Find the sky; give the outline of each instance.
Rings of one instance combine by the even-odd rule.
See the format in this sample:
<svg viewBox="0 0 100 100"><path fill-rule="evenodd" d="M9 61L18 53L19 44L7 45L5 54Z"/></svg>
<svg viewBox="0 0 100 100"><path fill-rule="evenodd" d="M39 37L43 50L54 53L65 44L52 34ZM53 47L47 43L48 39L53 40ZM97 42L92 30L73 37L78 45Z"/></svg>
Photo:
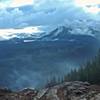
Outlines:
<svg viewBox="0 0 100 100"><path fill-rule="evenodd" d="M27 31L33 32L32 31L36 33L37 32L41 32L40 26L41 27L45 27L47 28L49 26L57 26L57 25L72 21L73 20L86 20L91 19L100 21L100 0L0 0L0 34L6 33L5 32L10 34L12 32L16 33L20 28L20 32L24 32L28 29L31 29Z"/></svg>

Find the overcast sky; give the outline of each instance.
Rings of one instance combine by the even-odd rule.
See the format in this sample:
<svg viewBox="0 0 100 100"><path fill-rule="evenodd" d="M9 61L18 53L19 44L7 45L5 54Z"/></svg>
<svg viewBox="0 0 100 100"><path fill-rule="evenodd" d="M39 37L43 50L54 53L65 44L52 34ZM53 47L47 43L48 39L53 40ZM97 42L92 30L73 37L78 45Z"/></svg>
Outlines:
<svg viewBox="0 0 100 100"><path fill-rule="evenodd" d="M38 26L48 26L57 25L72 21L73 20L81 19L82 20L89 19L100 20L100 0L0 0L0 30L16 28L20 28L25 30L25 28L33 27Z"/></svg>

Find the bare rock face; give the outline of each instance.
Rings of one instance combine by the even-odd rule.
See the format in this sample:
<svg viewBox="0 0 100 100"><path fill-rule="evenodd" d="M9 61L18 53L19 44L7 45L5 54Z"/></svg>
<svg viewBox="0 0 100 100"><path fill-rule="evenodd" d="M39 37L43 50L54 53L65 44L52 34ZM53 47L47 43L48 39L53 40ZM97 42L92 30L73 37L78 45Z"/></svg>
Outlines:
<svg viewBox="0 0 100 100"><path fill-rule="evenodd" d="M54 86L49 88L43 89L38 91L33 89L25 89L21 91L15 92L13 92L7 89L0 89L0 100L100 100L100 86L94 85L90 85L89 83L85 82L81 82L75 81L77 82L66 82L59 85Z"/></svg>

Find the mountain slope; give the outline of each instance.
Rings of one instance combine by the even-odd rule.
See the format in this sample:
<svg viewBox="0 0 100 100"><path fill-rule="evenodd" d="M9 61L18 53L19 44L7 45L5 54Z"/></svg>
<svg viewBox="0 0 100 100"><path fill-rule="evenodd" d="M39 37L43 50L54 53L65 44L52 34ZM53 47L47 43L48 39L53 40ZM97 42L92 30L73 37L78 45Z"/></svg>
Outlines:
<svg viewBox="0 0 100 100"><path fill-rule="evenodd" d="M85 82L80 82L76 81L78 82L67 82L54 86L50 88L46 88L36 91L38 90L32 89L27 89L29 88L16 92L14 92L8 89L0 89L0 99L3 100L7 100L5 99L10 100L100 100L100 86L96 85L90 85L89 83Z"/></svg>
<svg viewBox="0 0 100 100"><path fill-rule="evenodd" d="M77 68L81 65L79 64L84 64L87 60L91 59L95 56L97 52L99 47L100 47L99 42L100 44L99 40L92 35L77 34L73 34L69 31L73 30L70 28L66 28L64 25L63 27L59 27L48 34L46 33L41 34L41 37L39 36L38 35L36 39L34 36L29 37L25 36L24 38L20 37L21 38L16 37L9 40L4 41L0 41L0 86L6 86L14 89L18 89L26 87L35 87L42 86L45 84L45 80L56 75L58 76L56 77L62 76L67 73L73 68ZM13 85L11 84L12 80L14 84ZM3 75L5 72L5 76Z"/></svg>

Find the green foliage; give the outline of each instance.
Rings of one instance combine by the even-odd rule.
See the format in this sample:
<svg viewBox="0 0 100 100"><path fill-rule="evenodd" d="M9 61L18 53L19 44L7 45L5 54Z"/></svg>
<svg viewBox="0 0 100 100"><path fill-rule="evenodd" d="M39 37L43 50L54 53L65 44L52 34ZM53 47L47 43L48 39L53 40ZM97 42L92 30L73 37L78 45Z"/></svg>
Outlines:
<svg viewBox="0 0 100 100"><path fill-rule="evenodd" d="M77 71L76 69L71 71L70 73L66 75L64 79L66 80L64 81L87 81L94 84L100 84L100 49L99 52L95 58L92 60L94 61L88 62L87 63L84 67L80 67Z"/></svg>
<svg viewBox="0 0 100 100"><path fill-rule="evenodd" d="M86 81L93 84L100 84L100 49L98 53L96 57L95 55L95 58L91 61L87 62L84 66L82 66L78 69L71 70L69 74L68 72L68 74L63 77L65 78L61 77L56 78L58 77L53 77L49 79L46 85L46 87L51 87L63 82L68 81L84 81L82 82Z"/></svg>

